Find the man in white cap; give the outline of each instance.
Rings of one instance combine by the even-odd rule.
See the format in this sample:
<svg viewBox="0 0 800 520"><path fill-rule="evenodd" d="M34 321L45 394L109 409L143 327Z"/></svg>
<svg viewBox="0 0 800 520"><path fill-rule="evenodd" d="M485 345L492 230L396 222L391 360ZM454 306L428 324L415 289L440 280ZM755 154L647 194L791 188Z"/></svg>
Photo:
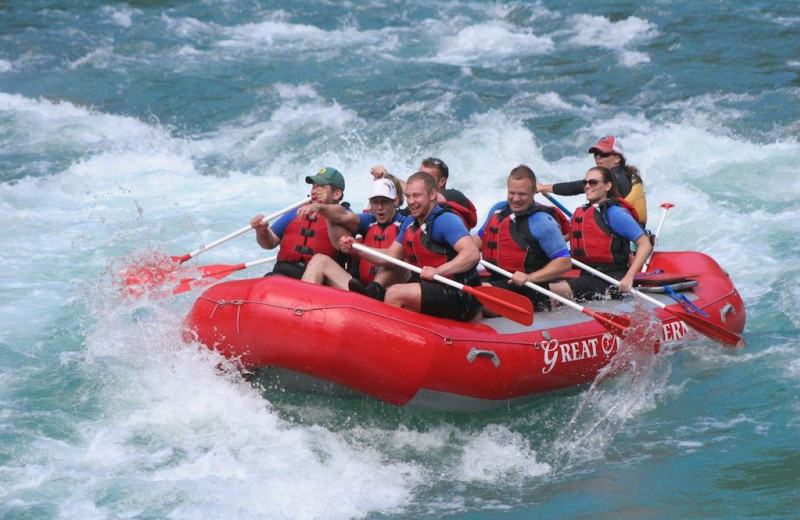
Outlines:
<svg viewBox="0 0 800 520"><path fill-rule="evenodd" d="M370 186L369 201L370 211L363 213L353 213L339 206L324 205L317 209L328 221L345 229L349 233L339 233L339 237L351 233L363 236L362 242L369 247L380 249L388 247L396 238L404 217L398 209L403 202L402 192L398 191L399 182L392 177L385 177L374 180ZM369 287L374 293L373 298L382 299L377 287L370 286L377 271L377 266L366 257L354 258L350 271L346 270L335 261L326 255L315 255L309 263L301 280L308 282L327 285L341 289L348 289L350 283L358 282L360 288Z"/></svg>
<svg viewBox="0 0 800 520"><path fill-rule="evenodd" d="M588 152L594 155L596 166L609 169L614 178L620 195L633 205L638 214L640 224L644 227L647 217L647 210L642 178L638 169L634 166L626 164L623 145L620 139L613 136L606 136L589 148ZM550 184L537 183L537 191L544 194L549 193L568 196L585 194L581 180Z"/></svg>

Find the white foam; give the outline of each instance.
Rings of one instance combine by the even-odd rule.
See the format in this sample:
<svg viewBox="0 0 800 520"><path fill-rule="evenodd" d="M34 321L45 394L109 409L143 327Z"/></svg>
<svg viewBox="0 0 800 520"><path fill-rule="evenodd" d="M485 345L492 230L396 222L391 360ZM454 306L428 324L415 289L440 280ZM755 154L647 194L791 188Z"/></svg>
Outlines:
<svg viewBox="0 0 800 520"><path fill-rule="evenodd" d="M538 462L535 450L531 448L528 439L519 433L510 430L504 425L489 425L481 431L468 439L464 448L460 466L454 478L467 481L488 482L494 483L507 482L509 478L516 479L530 478L539 476L549 473L552 469L549 464Z"/></svg>
<svg viewBox="0 0 800 520"><path fill-rule="evenodd" d="M318 44L328 39L329 33L314 26L271 21L254 23L237 26L229 29L228 32L232 39L218 43L223 46L236 46L249 45L255 42L268 45L278 41L285 45L290 42L309 46L313 43Z"/></svg>
<svg viewBox="0 0 800 520"><path fill-rule="evenodd" d="M136 16L140 16L143 14L141 10L137 9L133 9L128 6L117 6L113 7L109 6L103 6L101 9L104 15L108 16L109 20L114 24L127 29L132 27L134 23L132 19Z"/></svg>
<svg viewBox="0 0 800 520"><path fill-rule="evenodd" d="M70 432L54 440L43 433L29 444L16 445L15 459L2 469L17 507L47 494L65 518L137 517L348 518L392 513L431 498L434 507L463 509L467 487L500 488L552 472L527 434L503 425L382 428L369 423L346 429L290 423L235 372L216 369L222 360L179 339L180 323L196 293L123 302L101 274L129 254L180 254L244 226L253 214L276 211L306 194L303 176L329 164L346 173L349 201L365 200L370 166L381 162L401 176L415 170L423 156L438 155L451 164L451 186L464 190L484 215L493 202L505 198L505 179L511 167L527 162L547 182L579 179L594 160L585 151L600 135L622 136L631 162L642 169L649 194L651 223L660 216L659 202L675 202L666 223L660 248L705 250L723 265L755 312L779 314L777 320L755 320L763 329L787 322L800 326L795 256L798 216L800 148L790 126L775 129L784 137L743 138L734 125L750 119L745 106L760 96L709 94L662 106L657 117L636 106L612 107L590 97L520 78L517 93L506 106L463 119L463 93L432 78L433 93L392 108L387 122L367 120L314 83L265 84L257 93L270 101L206 134L181 139L160 123L115 115L63 101L0 93L6 148L36 158L23 164L38 173L0 183L4 280L0 290L0 339L18 359L60 359L59 372L74 373L84 387L69 396L91 402L65 421ZM634 17L615 22L603 17L548 18L547 24L512 24L520 8L541 12L542 7L468 5L482 17L434 17L412 27L359 31L346 19L334 30L290 21L286 12L269 12L269 21L226 27L166 11L159 16L169 34L181 39L165 52L198 61L235 58L236 51L334 55L351 49L394 62L424 60L463 65L462 74L478 76L477 67L514 66L523 58L587 48L605 50L627 68L649 61L647 44L659 35L654 23ZM659 393L657 371L640 393L609 389L595 401L612 422L651 408ZM691 351L703 361L724 366L788 356L793 344L726 355L701 337ZM204 254L201 263L230 263L264 257L250 234ZM765 428L740 416L733 421L701 421L689 431L701 440L740 425ZM66 64L73 69L109 66L118 57L102 45ZM136 28L140 11L124 7L102 7L103 21L124 29ZM559 142L536 127L540 115L569 119L574 128ZM589 438L588 454L601 456L610 436ZM780 376L797 378L797 360L775 366ZM26 376L10 368L1 375L4 386ZM0 74L15 71L20 64L0 59ZM583 203L582 196L560 199L571 209ZM689 438L680 446L698 450L702 442ZM791 27L797 20L777 17L775 23ZM437 13L466 8L436 5ZM49 339L63 333L68 341Z"/></svg>
<svg viewBox="0 0 800 520"><path fill-rule="evenodd" d="M39 441L28 462L50 468L46 474L37 473L38 487L52 480L70 482L73 489L63 507L81 510L95 493L115 493L106 487L108 480L122 482L135 474L140 492L102 512L109 516L128 515L146 506L157 496L182 495L175 512L183 517L222 509L279 518L349 518L370 510L391 510L409 502L412 488L419 483L420 471L413 462L388 462L367 444L351 443L325 428L296 426L281 419L264 398L221 359L201 346L185 345L179 336L184 309L167 300L119 300L112 292L87 301L97 321L87 333L84 353L67 357L63 370L79 370L99 385L96 405L103 410L101 422L79 422L75 426L84 440L73 444Z"/></svg>
<svg viewBox="0 0 800 520"><path fill-rule="evenodd" d="M443 39L437 52L436 61L458 65L473 64L487 65L498 59L517 58L537 54L544 54L550 52L555 48L552 38L548 36L537 36L528 29L522 29L500 22L494 21L481 24L471 25L460 30L454 35Z"/></svg>
<svg viewBox="0 0 800 520"><path fill-rule="evenodd" d="M217 41L216 46L225 49L239 49L243 50L268 48L275 52L285 53L306 52L327 52L372 42L381 42L381 34L376 31L359 31L353 28L347 27L338 28L334 30L324 30L312 25L285 22L279 14L273 19L230 27L222 29L222 33L227 37Z"/></svg>
<svg viewBox="0 0 800 520"><path fill-rule="evenodd" d="M174 140L164 128L146 124L134 118L103 113L67 102L44 99L32 99L16 94L0 93L0 112L6 113L10 120L11 135L18 153L42 154L57 157L67 153L77 155L124 148L136 150L143 154L146 148L152 151L181 145L180 141Z"/></svg>
<svg viewBox="0 0 800 520"><path fill-rule="evenodd" d="M653 38L658 35L657 25L637 17L633 16L617 22L613 22L606 17L593 15L575 15L568 18L568 26L574 27L576 33L570 40L573 44L591 47L593 46L614 49L621 49L626 48L634 44L644 42Z"/></svg>
<svg viewBox="0 0 800 520"><path fill-rule="evenodd" d="M643 19L633 16L617 22L613 22L606 17L582 14L569 17L567 24L569 32L574 32L573 36L568 40L570 44L583 47L597 47L613 50L618 53L620 65L631 67L643 63L649 62L649 56L642 52L633 50L632 47L655 38L659 33L656 25Z"/></svg>

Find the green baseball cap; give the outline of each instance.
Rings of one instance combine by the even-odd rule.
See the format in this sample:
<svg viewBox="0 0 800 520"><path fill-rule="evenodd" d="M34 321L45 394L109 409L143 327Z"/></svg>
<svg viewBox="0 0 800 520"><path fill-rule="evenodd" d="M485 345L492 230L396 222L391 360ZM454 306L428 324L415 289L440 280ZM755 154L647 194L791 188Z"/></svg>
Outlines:
<svg viewBox="0 0 800 520"><path fill-rule="evenodd" d="M344 191L345 187L345 181L343 176L337 169L330 167L323 167L315 176L307 176L305 180L308 184L328 185L332 185Z"/></svg>

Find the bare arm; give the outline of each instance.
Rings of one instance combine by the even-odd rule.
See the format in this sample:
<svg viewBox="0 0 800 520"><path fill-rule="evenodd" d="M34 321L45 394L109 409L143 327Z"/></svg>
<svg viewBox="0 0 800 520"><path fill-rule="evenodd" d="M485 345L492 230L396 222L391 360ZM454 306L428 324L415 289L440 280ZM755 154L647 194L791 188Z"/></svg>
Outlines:
<svg viewBox="0 0 800 520"><path fill-rule="evenodd" d="M572 266L570 257L560 257L551 260L545 266L538 270L531 273L526 273L519 271L515 272L509 282L521 286L526 282L540 283L552 281L570 270Z"/></svg>
<svg viewBox="0 0 800 520"><path fill-rule="evenodd" d="M475 244L479 251L482 251L482 239L479 235L475 234L470 236L472 240Z"/></svg>
<svg viewBox="0 0 800 520"><path fill-rule="evenodd" d="M477 265L480 259L480 254L479 250L471 236L464 236L455 243L453 247L457 253L456 257L449 261L435 268L428 266L424 267L420 276L424 279L432 279L434 274L445 276L465 272ZM401 245L397 243L396 244L402 249Z"/></svg>
<svg viewBox="0 0 800 520"><path fill-rule="evenodd" d="M371 168L370 172L373 178L373 180L382 178L386 176L392 174L382 165L376 165ZM401 187L401 191L405 191L406 182L398 177L397 179L399 182Z"/></svg>
<svg viewBox="0 0 800 520"><path fill-rule="evenodd" d="M621 292L629 292L633 285L634 279L634 275L639 272L650 254L653 248L648 237L643 234L636 241L637 250L633 260L629 268L624 277L620 280L620 284L619 288Z"/></svg>
<svg viewBox="0 0 800 520"><path fill-rule="evenodd" d="M342 236L339 242L340 249L343 253L355 256L361 256L361 252L352 249L352 245L356 240L351 236ZM403 259L403 254L402 245L397 242L393 242L388 248L376 249L376 251L385 255L391 256L397 259ZM385 267L394 267L394 264L375 256L370 256L367 254L368 259L377 265Z"/></svg>
<svg viewBox="0 0 800 520"><path fill-rule="evenodd" d="M353 234L345 227L340 225L332 224L329 220L327 227L329 238L334 248L341 250L340 246L340 242L342 238L347 237L352 237Z"/></svg>
<svg viewBox="0 0 800 520"><path fill-rule="evenodd" d="M300 216L317 213L324 217L328 222L345 228L348 232L353 233L358 229L359 221L358 215L339 204L333 204L311 203L298 209L297 214Z"/></svg>
<svg viewBox="0 0 800 520"><path fill-rule="evenodd" d="M536 185L536 189L537 193L543 193L541 194L552 193L553 191L553 185L551 184L544 184L537 181Z"/></svg>
<svg viewBox="0 0 800 520"><path fill-rule="evenodd" d="M263 249L273 249L279 245L282 239L276 235L269 227L269 222L264 222L264 215L258 214L251 219L251 227L255 228L257 242Z"/></svg>

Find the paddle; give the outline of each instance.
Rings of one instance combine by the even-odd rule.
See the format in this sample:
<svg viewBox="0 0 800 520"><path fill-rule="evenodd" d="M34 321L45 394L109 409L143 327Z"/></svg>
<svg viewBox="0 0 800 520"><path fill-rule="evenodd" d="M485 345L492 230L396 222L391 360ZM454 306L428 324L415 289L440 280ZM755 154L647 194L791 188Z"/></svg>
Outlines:
<svg viewBox="0 0 800 520"><path fill-rule="evenodd" d="M130 292L139 294L147 290L152 290L168 279L172 280L176 279L176 269L186 261L252 229L252 226L248 225L210 244L202 246L196 250L181 256L171 256L171 262L160 262L156 265L151 264L135 269L128 270L124 273L126 286L135 288ZM262 223L267 222L307 203L311 197L306 198L263 218Z"/></svg>
<svg viewBox="0 0 800 520"><path fill-rule="evenodd" d="M623 337L630 323L630 319L626 316L622 316L610 313L593 311L557 294L531 282L526 282L524 285L563 304L579 311L592 317L614 334L615 334ZM506 277L511 279L512 273L497 266L485 260L481 260L481 265Z"/></svg>
<svg viewBox="0 0 800 520"><path fill-rule="evenodd" d="M180 256L171 256L172 260L180 264L198 255L253 229L251 225L248 225L230 234L207 245L201 245L198 249ZM262 219L262 224L270 221L284 214L305 204L311 200L309 196L304 199L282 209Z"/></svg>
<svg viewBox="0 0 800 520"><path fill-rule="evenodd" d="M655 305L680 318L691 327L714 340L727 345L736 346L744 346L744 341L739 335L724 328L710 321L706 318L680 310L667 308L667 305L635 289L631 289L631 293ZM619 281L577 260L572 259L572 263L582 269L618 287Z"/></svg>
<svg viewBox="0 0 800 520"><path fill-rule="evenodd" d="M246 269L258 265L275 261L278 256L273 256L267 258L234 265L213 265L196 267L201 272L200 277L191 277L183 278L178 286L173 290L173 294L181 293L197 287L211 284L215 280L221 279L236 271Z"/></svg>
<svg viewBox="0 0 800 520"><path fill-rule="evenodd" d="M563 212L570 218L572 217L572 213L566 207L553 197L550 194L541 192L544 197L546 198Z"/></svg>
<svg viewBox="0 0 800 520"><path fill-rule="evenodd" d="M654 247L650 254L642 266L641 273L646 273L654 250L661 232L667 213L670 208L674 207L674 204L667 202L660 205L664 210L662 214L655 234L654 241Z"/></svg>
<svg viewBox="0 0 800 520"><path fill-rule="evenodd" d="M650 273L637 273L634 277L634 284L637 286L647 285L651 286L656 285L664 285L685 282L692 278L696 278L700 275L689 273L652 272Z"/></svg>
<svg viewBox="0 0 800 520"><path fill-rule="evenodd" d="M472 295L481 303L495 313L521 324L528 326L533 323L533 306L529 299L519 294L499 288L482 286L474 287L464 285L439 275L435 275L434 279L439 282L450 286ZM420 274L423 269L363 245L356 242L351 246L355 249L416 273Z"/></svg>

